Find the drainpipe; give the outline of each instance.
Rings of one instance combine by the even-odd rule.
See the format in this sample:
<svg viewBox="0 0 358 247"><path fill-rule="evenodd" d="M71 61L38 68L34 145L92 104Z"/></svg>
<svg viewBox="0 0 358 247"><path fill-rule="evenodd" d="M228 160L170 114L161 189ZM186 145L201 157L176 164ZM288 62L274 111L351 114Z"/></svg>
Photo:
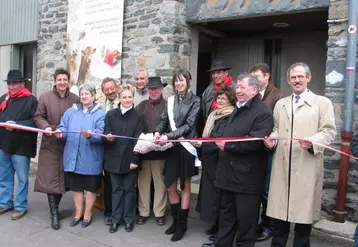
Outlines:
<svg viewBox="0 0 358 247"><path fill-rule="evenodd" d="M346 70L345 92L344 97L344 111L343 128L341 132L341 151L348 153L350 153L350 146L353 136L353 123L354 103L356 63L357 41L357 32L352 33L347 33L347 47ZM350 161L349 157L342 155L340 157L340 167L338 180L336 210L334 211L335 215L335 222L345 222L345 213L346 215L345 206L346 194ZM357 26L358 0L350 0L349 7L348 26L353 25Z"/></svg>

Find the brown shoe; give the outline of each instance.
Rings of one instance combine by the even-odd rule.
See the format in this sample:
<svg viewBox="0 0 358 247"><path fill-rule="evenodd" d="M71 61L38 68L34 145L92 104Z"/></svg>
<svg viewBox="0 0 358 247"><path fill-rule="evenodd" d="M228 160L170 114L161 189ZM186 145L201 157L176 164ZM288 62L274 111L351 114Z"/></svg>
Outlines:
<svg viewBox="0 0 358 247"><path fill-rule="evenodd" d="M149 217L139 216L136 222L138 225L143 225L147 222L148 218Z"/></svg>
<svg viewBox="0 0 358 247"><path fill-rule="evenodd" d="M26 210L17 210L13 211L13 212L11 216L12 221L13 220L17 220L23 217L27 212Z"/></svg>
<svg viewBox="0 0 358 247"><path fill-rule="evenodd" d="M161 216L163 217L158 217L156 218L156 222L158 226L162 226L165 225L165 216Z"/></svg>
<svg viewBox="0 0 358 247"><path fill-rule="evenodd" d="M13 210L13 208L4 208L0 207L0 215L4 214L5 213Z"/></svg>

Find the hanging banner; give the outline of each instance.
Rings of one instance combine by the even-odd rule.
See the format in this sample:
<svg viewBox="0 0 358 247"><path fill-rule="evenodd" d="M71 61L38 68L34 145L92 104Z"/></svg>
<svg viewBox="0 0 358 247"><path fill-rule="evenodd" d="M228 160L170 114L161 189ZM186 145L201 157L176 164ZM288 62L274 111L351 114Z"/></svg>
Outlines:
<svg viewBox="0 0 358 247"><path fill-rule="evenodd" d="M122 48L123 26L123 17L124 1L112 0L68 0L67 44L66 52L68 69L71 75L71 92L79 95L79 87L83 84L88 82L96 85L97 93L97 99L103 99L100 86L101 81L106 77L111 77L117 79L121 79L121 62Z"/></svg>

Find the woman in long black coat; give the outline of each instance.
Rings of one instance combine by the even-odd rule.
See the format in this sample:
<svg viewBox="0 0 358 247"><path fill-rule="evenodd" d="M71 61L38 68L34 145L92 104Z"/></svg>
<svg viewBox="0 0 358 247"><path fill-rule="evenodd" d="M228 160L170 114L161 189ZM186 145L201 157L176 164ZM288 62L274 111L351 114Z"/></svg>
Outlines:
<svg viewBox="0 0 358 247"><path fill-rule="evenodd" d="M201 144L197 142L193 142L192 144L197 147L199 152L201 153L202 167L202 172L199 191L198 199L196 207L196 211L200 213L200 219L208 223L213 224L211 228L206 231L206 233L211 235L216 233L218 229L221 196L220 189L215 186L214 182L216 178L216 169L218 162L218 156L219 150L217 146L214 142L205 142ZM227 120L233 111L236 99L234 90L230 87L220 87L215 92L214 98L216 99L217 107L209 116L205 125L202 137L206 138L207 137L213 138L218 137L222 137L223 130L225 129ZM209 239L214 240L213 235Z"/></svg>
<svg viewBox="0 0 358 247"><path fill-rule="evenodd" d="M170 241L177 241L181 239L186 231L188 214L190 206L191 187L191 177L198 174L198 170L195 166L196 152L195 148L188 141L183 147L183 143L175 143L174 147L168 150L168 157L165 164L164 171L164 182L167 188L172 211L173 223L165 232L167 234L173 234ZM189 138L197 137L196 128L197 121L200 113L200 98L192 93L189 89L191 78L189 71L184 70L180 70L173 74L173 86L175 95L168 98L167 105L162 115L156 130L155 136L159 143L166 143L169 139ZM177 190L177 182L179 178L181 189L181 199Z"/></svg>
<svg viewBox="0 0 358 247"><path fill-rule="evenodd" d="M104 165L104 169L110 173L112 188L112 224L109 229L110 234L116 232L119 224L125 222L125 231L132 232L134 225L134 220L136 215L137 177L137 170L140 163L139 154L132 152L137 141L133 139L114 138L113 135L118 135L122 136L138 138L143 131L144 125L143 115L135 110L133 106L134 94L134 88L128 84L121 84L118 94L120 103L119 107L108 112L106 116L104 134L108 136L102 140L105 142Z"/></svg>

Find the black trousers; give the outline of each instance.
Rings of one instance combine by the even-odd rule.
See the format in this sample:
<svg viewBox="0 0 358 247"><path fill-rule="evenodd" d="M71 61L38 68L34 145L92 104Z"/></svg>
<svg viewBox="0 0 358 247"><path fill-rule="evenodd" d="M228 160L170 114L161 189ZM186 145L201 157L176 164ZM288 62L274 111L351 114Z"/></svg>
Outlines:
<svg viewBox="0 0 358 247"><path fill-rule="evenodd" d="M285 247L289 236L290 230L290 222L274 219L274 226L273 237L271 245L271 247ZM294 238L293 247L310 247L310 237L312 228L312 224L300 224L296 223L295 226L295 234Z"/></svg>
<svg viewBox="0 0 358 247"><path fill-rule="evenodd" d="M112 187L111 182L110 173L106 171L104 171L104 177L103 175L104 185L104 207L105 205L104 215L107 217L111 216L112 212Z"/></svg>
<svg viewBox="0 0 358 247"><path fill-rule="evenodd" d="M129 224L133 223L135 219L136 213L137 188L137 174L136 170L126 174L122 174L110 173L111 180L112 186L112 222L116 224L124 223Z"/></svg>
<svg viewBox="0 0 358 247"><path fill-rule="evenodd" d="M254 247L256 239L257 226L258 222L261 198L261 194L242 194L224 190L222 190L222 196L220 209L219 228L217 241L215 243L215 247L227 247L232 246L236 235L236 246L245 247Z"/></svg>
<svg viewBox="0 0 358 247"><path fill-rule="evenodd" d="M267 198L266 194L265 192L263 196L262 194L261 201L262 207L261 220L260 227L265 230L270 232L271 234L273 231L274 225L274 221L271 217L267 216L266 212L267 212L268 199Z"/></svg>

